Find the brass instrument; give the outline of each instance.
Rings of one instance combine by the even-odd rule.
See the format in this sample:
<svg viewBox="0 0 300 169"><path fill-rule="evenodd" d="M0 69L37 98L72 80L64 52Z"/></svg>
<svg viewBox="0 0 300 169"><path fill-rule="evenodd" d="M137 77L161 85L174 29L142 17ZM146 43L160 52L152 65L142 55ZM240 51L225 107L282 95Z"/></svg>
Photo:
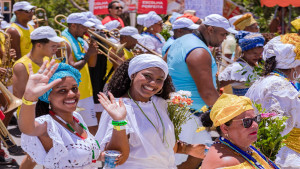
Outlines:
<svg viewBox="0 0 300 169"><path fill-rule="evenodd" d="M6 86L10 86L12 84L12 80L11 79L13 74L12 71L12 67L15 61L14 58L12 58L10 54L11 46L11 38L10 34L6 33L7 32L0 31L4 36L5 38L4 43L1 39L1 45L3 45L4 47L3 55L2 55L0 67L6 69L6 73L4 75L0 75L0 81Z"/></svg>
<svg viewBox="0 0 300 169"><path fill-rule="evenodd" d="M162 55L150 49L138 42L137 44L148 51L150 53L154 55L156 55L162 58Z"/></svg>
<svg viewBox="0 0 300 169"><path fill-rule="evenodd" d="M39 26L39 22L44 22L46 26L47 25L48 27L48 20L46 10L42 8L39 8L35 9L35 12L36 20L34 20Z"/></svg>

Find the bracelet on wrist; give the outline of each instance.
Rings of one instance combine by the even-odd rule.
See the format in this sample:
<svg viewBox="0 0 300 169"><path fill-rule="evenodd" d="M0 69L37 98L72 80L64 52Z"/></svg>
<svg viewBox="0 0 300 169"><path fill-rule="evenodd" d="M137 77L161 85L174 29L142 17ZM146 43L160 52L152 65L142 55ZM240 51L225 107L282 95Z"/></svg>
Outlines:
<svg viewBox="0 0 300 169"><path fill-rule="evenodd" d="M24 95L22 98L22 103L26 105L33 105L37 103L37 101L31 102L33 101L29 101L24 98Z"/></svg>
<svg viewBox="0 0 300 169"><path fill-rule="evenodd" d="M126 128L126 126L113 126L113 130L114 129L118 131L125 130Z"/></svg>
<svg viewBox="0 0 300 169"><path fill-rule="evenodd" d="M116 121L112 120L112 125L115 126L124 126L128 123L127 122L126 120Z"/></svg>

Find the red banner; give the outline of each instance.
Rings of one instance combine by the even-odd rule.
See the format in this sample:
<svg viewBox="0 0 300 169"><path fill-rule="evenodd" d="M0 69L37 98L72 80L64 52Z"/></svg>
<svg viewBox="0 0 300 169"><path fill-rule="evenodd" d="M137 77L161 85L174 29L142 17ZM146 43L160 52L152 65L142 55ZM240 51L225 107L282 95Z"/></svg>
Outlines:
<svg viewBox="0 0 300 169"><path fill-rule="evenodd" d="M108 4L113 0L94 0L93 13L95 15L109 14L108 9Z"/></svg>
<svg viewBox="0 0 300 169"><path fill-rule="evenodd" d="M241 12L239 6L231 1L226 0L224 3L223 12L223 16L228 19L234 16L241 14Z"/></svg>
<svg viewBox="0 0 300 169"><path fill-rule="evenodd" d="M167 0L139 0L138 3L138 9L137 13L147 13L151 11L155 11L158 14L166 14L167 8L168 3Z"/></svg>

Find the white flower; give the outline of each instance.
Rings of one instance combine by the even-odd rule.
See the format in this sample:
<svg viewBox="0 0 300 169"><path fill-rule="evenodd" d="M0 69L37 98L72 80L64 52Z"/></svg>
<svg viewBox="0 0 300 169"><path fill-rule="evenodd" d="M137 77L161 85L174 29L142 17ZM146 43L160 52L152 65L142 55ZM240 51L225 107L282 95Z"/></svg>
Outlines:
<svg viewBox="0 0 300 169"><path fill-rule="evenodd" d="M178 90L180 91L176 92L182 96L191 97L192 95L190 91Z"/></svg>
<svg viewBox="0 0 300 169"><path fill-rule="evenodd" d="M176 92L172 92L171 94L170 92L170 97L171 101L175 96L182 96L180 94Z"/></svg>

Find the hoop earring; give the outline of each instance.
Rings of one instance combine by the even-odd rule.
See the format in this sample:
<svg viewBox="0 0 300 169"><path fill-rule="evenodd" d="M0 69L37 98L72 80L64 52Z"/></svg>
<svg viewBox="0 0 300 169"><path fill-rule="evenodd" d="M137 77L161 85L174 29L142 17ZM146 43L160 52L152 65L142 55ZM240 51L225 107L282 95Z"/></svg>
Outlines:
<svg viewBox="0 0 300 169"><path fill-rule="evenodd" d="M296 80L298 79L298 72L295 70L293 73L293 79Z"/></svg>
<svg viewBox="0 0 300 169"><path fill-rule="evenodd" d="M158 93L155 94L162 94L163 90L162 88Z"/></svg>
<svg viewBox="0 0 300 169"><path fill-rule="evenodd" d="M225 135L225 137L229 138L229 135L227 133L223 135Z"/></svg>

